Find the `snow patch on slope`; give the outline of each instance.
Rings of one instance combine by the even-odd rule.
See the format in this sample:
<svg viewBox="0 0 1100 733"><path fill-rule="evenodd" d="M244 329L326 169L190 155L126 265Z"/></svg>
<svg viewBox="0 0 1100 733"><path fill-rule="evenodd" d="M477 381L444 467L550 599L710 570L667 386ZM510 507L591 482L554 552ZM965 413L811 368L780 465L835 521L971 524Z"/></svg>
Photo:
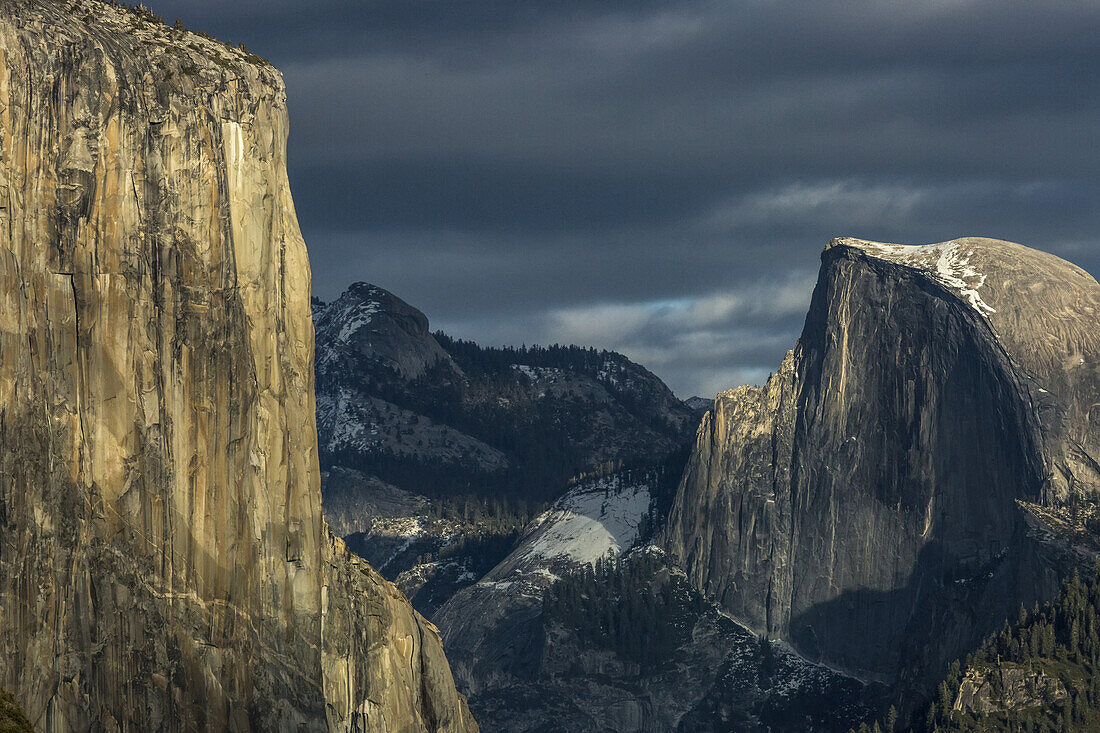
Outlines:
<svg viewBox="0 0 1100 733"><path fill-rule="evenodd" d="M382 310L382 304L372 287L367 299L346 294L330 304L322 306L315 313L315 321L318 367L325 367L337 356L340 346L347 344L363 328L369 325Z"/></svg>
<svg viewBox="0 0 1100 733"><path fill-rule="evenodd" d="M382 441L378 437L379 426L370 416L369 401L341 386L334 399L328 394L318 394L317 401L318 423L332 431L325 447L331 452L347 447L355 447L363 451L372 445L380 445Z"/></svg>
<svg viewBox="0 0 1100 733"><path fill-rule="evenodd" d="M336 340L340 343L345 343L361 328L371 322L374 315L379 312L379 304L373 303L362 303L356 308L348 313L344 314L346 319L343 323Z"/></svg>
<svg viewBox="0 0 1100 733"><path fill-rule="evenodd" d="M529 542L521 550L523 563L563 559L578 563L595 563L597 559L612 554L621 554L630 548L638 538L642 519L650 507L650 490L644 485L622 486L618 476L612 476L582 485L569 493L535 520L535 528L529 536Z"/></svg>
<svg viewBox="0 0 1100 733"><path fill-rule="evenodd" d="M996 313L995 309L983 300L978 290L986 283L987 276L971 266L971 259L974 255L974 250L956 241L925 245L901 245L870 242L859 240L841 240L842 243L853 245L875 257L925 271L934 279L960 295L983 317Z"/></svg>

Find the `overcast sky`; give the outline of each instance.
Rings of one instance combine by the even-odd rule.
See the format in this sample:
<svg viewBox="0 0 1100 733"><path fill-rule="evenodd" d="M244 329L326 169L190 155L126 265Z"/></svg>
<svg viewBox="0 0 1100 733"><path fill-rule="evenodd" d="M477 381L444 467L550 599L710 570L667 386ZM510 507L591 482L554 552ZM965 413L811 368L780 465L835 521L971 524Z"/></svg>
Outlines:
<svg viewBox="0 0 1100 733"><path fill-rule="evenodd" d="M727 1L323 0L148 0L155 12L262 54L284 72L291 119L290 176L299 218L310 251L315 294L327 301L357 279L383 286L425 312L435 327L488 344L572 342L615 349L645 364L684 398L763 380L798 337L824 244L838 234L905 243L933 242L971 234L1009 239L1062 255L1097 275L1100 263L1100 0L1061 2L738 0Z"/></svg>

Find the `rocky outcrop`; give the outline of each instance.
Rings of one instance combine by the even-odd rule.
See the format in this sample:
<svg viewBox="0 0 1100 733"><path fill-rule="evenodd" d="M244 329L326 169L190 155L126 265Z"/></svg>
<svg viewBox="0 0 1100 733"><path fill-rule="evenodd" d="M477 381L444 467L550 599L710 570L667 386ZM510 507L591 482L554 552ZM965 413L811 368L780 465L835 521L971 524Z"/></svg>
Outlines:
<svg viewBox="0 0 1100 733"><path fill-rule="evenodd" d="M953 705L953 710L976 715L984 715L1053 705L1067 697L1068 693L1061 679L1044 672L1011 665L995 669L970 669L962 680Z"/></svg>
<svg viewBox="0 0 1100 733"><path fill-rule="evenodd" d="M366 533L372 530L378 519L383 518L407 519L425 515L431 510L425 497L415 495L355 470L336 466L322 474L324 515L326 521L336 535L343 537L358 533ZM376 569L380 569L377 564L372 564Z"/></svg>
<svg viewBox="0 0 1100 733"><path fill-rule="evenodd" d="M11 690L40 730L472 730L476 728L453 685L435 629L413 611L398 592L343 549L322 523L314 411L309 269L285 171L286 111L282 79L264 60L194 33L166 28L148 13L99 2L41 0L0 4L0 601L0 685Z"/></svg>
<svg viewBox="0 0 1100 733"><path fill-rule="evenodd" d="M788 641L804 655L868 679L926 686L954 658L1026 604L1053 596L1064 557L1039 541L1033 508L1086 500L1100 487L1100 327L1100 286L1084 271L1051 255L996 240L969 238L928 246L887 245L850 239L834 240L823 253L821 272L800 341L763 388L743 387L721 394L702 424L672 511L664 542L696 585L759 633Z"/></svg>
<svg viewBox="0 0 1100 733"><path fill-rule="evenodd" d="M428 331L428 319L424 314L388 291L367 283L360 282L352 285L337 300L327 304L314 302L317 343L320 344L317 371L322 380L337 379L348 370L363 372L378 379L416 380L441 362L451 377L458 377L461 372L448 355Z"/></svg>
<svg viewBox="0 0 1100 733"><path fill-rule="evenodd" d="M322 679L330 729L377 731L474 731L478 729L456 687L440 641L440 630L413 610L404 595L327 531L323 556L330 565L322 592Z"/></svg>

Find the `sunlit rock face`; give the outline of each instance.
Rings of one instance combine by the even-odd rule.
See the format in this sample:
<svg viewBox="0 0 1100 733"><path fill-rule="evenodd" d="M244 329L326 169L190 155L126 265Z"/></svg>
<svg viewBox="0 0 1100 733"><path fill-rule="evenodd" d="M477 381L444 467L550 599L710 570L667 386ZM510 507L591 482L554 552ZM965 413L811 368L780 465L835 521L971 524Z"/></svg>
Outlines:
<svg viewBox="0 0 1100 733"><path fill-rule="evenodd" d="M309 306L309 268L285 173L286 107L281 76L262 59L114 5L43 1L3 4L0 14L0 502L0 686L13 691L36 727L43 730L474 730L463 699L456 693L434 627L415 614L401 595L333 538L321 520L313 389L313 334Z"/></svg>
<svg viewBox="0 0 1100 733"><path fill-rule="evenodd" d="M702 424L665 533L665 546L685 567L693 583L758 632L790 641L802 654L870 680L919 685L932 679L943 665L1027 604L1054 594L1058 574L1090 551L1049 540L1074 539L1050 523L1059 506L1091 496L1100 485L1100 331L1100 287L1085 271L1050 255L1001 241L969 238L928 246L887 245L850 239L834 240L823 254L821 272L800 342L762 388L743 387L721 394Z"/></svg>

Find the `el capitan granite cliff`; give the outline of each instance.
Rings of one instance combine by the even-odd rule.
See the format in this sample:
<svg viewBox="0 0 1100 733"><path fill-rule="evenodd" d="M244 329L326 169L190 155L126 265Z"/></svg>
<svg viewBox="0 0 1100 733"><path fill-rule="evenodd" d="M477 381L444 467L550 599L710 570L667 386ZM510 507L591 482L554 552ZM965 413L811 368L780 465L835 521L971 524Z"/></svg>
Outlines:
<svg viewBox="0 0 1100 733"><path fill-rule="evenodd" d="M316 437L309 268L284 169L287 120L284 89L278 72L260 58L183 29L169 29L148 13L104 2L5 1L0 7L0 402L0 684L13 693L39 730L477 730L461 695L456 692L435 628L416 613L398 591L345 549L322 522Z"/></svg>
<svg viewBox="0 0 1100 733"><path fill-rule="evenodd" d="M721 394L702 424L663 539L697 586L760 634L789 641L805 657L904 689L928 689L954 660L1026 606L1055 596L1061 576L1077 563L1095 558L1095 546L1073 526L1094 513L1100 481L1100 371L1100 287L1085 271L1051 255L997 240L969 238L928 246L886 245L850 239L834 240L822 255L822 268L801 340L763 388L741 387Z"/></svg>

